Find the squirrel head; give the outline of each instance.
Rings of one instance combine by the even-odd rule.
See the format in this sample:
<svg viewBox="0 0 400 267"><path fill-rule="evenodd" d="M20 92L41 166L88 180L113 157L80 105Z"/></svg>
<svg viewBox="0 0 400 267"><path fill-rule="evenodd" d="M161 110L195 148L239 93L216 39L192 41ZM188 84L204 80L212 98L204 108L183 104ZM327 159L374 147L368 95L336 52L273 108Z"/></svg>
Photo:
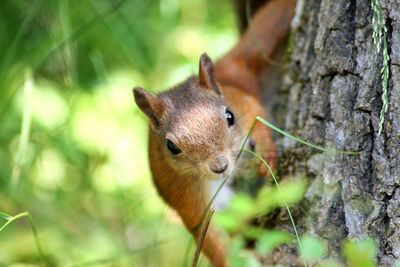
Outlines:
<svg viewBox="0 0 400 267"><path fill-rule="evenodd" d="M136 103L139 107L150 120L150 126L157 140L151 140L158 143L161 150L153 153L161 153L160 158L167 160L170 166L180 174L185 174L189 176L198 176L210 179L216 179L230 176L233 172L237 154L243 139L240 133L240 123L234 114L234 110L227 106L215 77L214 65L211 59L205 53L200 56L198 77L191 77L169 90L155 96L138 87L133 90Z"/></svg>

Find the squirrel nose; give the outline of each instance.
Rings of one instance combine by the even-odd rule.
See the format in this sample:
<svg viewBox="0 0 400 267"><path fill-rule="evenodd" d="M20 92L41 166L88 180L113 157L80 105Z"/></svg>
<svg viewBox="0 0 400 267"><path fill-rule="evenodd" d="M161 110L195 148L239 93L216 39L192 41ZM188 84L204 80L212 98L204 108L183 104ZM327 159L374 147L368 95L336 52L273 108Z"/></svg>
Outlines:
<svg viewBox="0 0 400 267"><path fill-rule="evenodd" d="M227 169L228 165L228 160L226 157L222 156L219 156L209 164L211 165L209 166L211 171L218 174L222 173Z"/></svg>

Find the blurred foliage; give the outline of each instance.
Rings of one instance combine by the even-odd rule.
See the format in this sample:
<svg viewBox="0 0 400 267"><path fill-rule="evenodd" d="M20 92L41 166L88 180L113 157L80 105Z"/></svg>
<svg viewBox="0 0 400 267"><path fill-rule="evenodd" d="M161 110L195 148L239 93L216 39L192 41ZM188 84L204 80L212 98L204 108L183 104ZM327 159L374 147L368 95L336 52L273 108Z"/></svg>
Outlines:
<svg viewBox="0 0 400 267"><path fill-rule="evenodd" d="M309 233L304 233L298 242L293 233L283 230L270 230L261 228L254 226L252 218L261 211L264 216L272 211L271 207L285 207L286 204L293 204L301 199L305 189L305 184L300 182L283 183L280 188L273 188L265 187L254 200L246 196L240 195L235 196L230 206L227 210L215 214L214 222L231 234L232 240L229 246L229 258L230 266L237 267L263 266L260 262L267 259L267 263L282 256L268 256L275 252L275 255L279 254L279 247L286 245L296 247L300 257L296 262L290 263L303 266L338 267L346 266L349 267L373 267L377 266L377 247L375 242L372 238L367 238L355 240L351 239L347 240L342 246L344 263L341 259L327 258L327 246L321 239ZM247 241L252 239L255 243L254 249L249 249ZM267 199L262 192L270 192ZM258 212L252 213L253 217L249 216L253 210Z"/></svg>
<svg viewBox="0 0 400 267"><path fill-rule="evenodd" d="M344 253L349 267L355 267L360 266L371 267L376 266L377 249L374 240L369 238L356 241L348 240L344 246Z"/></svg>
<svg viewBox="0 0 400 267"><path fill-rule="evenodd" d="M238 194L233 199L229 207L221 213L217 213L215 216L216 223L229 232L234 233L246 233L249 227L247 223L256 217L266 215L278 207L284 206L287 204L293 204L298 202L303 197L305 189L305 182L299 181L283 184L280 188L264 187L258 192L257 197L253 199L250 195Z"/></svg>
<svg viewBox="0 0 400 267"><path fill-rule="evenodd" d="M305 258L307 262L316 262L322 258L326 253L326 248L324 244L318 239L315 237L308 234L306 234L302 237L301 241L302 247L302 257L304 257Z"/></svg>
<svg viewBox="0 0 400 267"><path fill-rule="evenodd" d="M267 230L253 225L254 218L261 217L272 212L279 207L286 207L289 205L294 204L301 200L304 194L307 185L302 180L283 183L278 187L273 187L265 186L260 190L254 199L247 195L237 194L233 199L229 207L225 210L214 215L214 219L215 223L233 236L233 240L230 245L229 254L230 264L233 266L261 266L258 259L264 257L281 245L286 244L296 244L296 236L288 232L281 230ZM304 257L308 258L315 257L315 250L320 251L323 249L318 241L306 235L302 240ZM247 240L251 239L255 241L255 250L247 250ZM321 257L323 253L319 253L316 257Z"/></svg>
<svg viewBox="0 0 400 267"><path fill-rule="evenodd" d="M119 0L86 0L80 1L58 0L8 0L0 2L0 172L0 212L0 227L9 223L0 233L0 266L37 266L42 262L31 226L35 226L46 266L179 266L189 261L194 248L188 249L190 237L178 222L177 216L167 210L155 191L149 173L147 155L147 121L134 104L131 88L139 85L152 90L166 88L196 72L198 56L206 50L214 59L227 51L237 39L236 24L230 1L163 0L147 1ZM30 213L32 225L28 219Z"/></svg>

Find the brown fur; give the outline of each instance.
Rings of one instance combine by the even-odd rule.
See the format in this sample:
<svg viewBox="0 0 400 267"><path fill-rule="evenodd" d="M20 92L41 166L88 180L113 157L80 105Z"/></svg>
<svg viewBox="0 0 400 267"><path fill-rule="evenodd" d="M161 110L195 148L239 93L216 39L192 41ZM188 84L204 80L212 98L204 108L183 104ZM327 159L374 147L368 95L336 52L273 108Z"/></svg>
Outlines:
<svg viewBox="0 0 400 267"><path fill-rule="evenodd" d="M234 85L258 97L260 96L260 81L259 77L260 71L269 65L274 65L272 62L276 57L281 55L281 50L285 48L286 40L289 32L291 20L294 14L296 0L275 0L268 2L264 7L260 8L252 20L250 28L245 32L235 47L216 63L216 71L217 79L220 83Z"/></svg>
<svg viewBox="0 0 400 267"><path fill-rule="evenodd" d="M156 96L150 94L138 87L134 91L136 103L149 118L151 123L149 140L150 162L154 182L159 193L166 203L178 212L188 230L192 233L196 241L200 239L202 221L211 198L209 181L233 176L236 166L236 158L239 150L256 117L261 116L265 118L266 114L257 96L259 88L257 76L261 68L262 62L258 49L252 44L250 36L247 31L236 47L218 62L214 69L213 63L205 53L201 56L199 64L199 76L190 78L171 89ZM267 55L271 56L278 47L283 43L288 31L290 19L293 14L295 0L275 0L269 2L255 17L253 24ZM202 250L215 267L227 267L225 248L220 237L211 223L203 242ZM272 140L271 130L264 126L258 124L252 136L255 141L257 152L261 152L272 166L276 166L276 147ZM167 147L167 139L172 141L182 152L175 156ZM235 123L229 127L225 115L227 108L235 115ZM228 167L221 173L216 173L213 169L220 169L226 162ZM261 173L266 174L263 167Z"/></svg>

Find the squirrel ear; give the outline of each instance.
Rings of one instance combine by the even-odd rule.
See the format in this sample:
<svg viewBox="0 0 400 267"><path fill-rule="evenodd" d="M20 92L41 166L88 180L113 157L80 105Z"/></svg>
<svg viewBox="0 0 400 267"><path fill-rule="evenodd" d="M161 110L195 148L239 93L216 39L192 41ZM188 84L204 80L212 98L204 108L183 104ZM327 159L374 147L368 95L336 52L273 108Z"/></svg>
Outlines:
<svg viewBox="0 0 400 267"><path fill-rule="evenodd" d="M133 89L134 98L137 105L149 118L152 123L156 127L160 126L160 119L164 111L165 107L164 103L158 99L157 98L157 97L147 92L142 88L138 87L137 87Z"/></svg>
<svg viewBox="0 0 400 267"><path fill-rule="evenodd" d="M212 90L218 94L222 94L221 93L218 86L216 82L214 69L214 65L212 61L206 53L204 53L200 56L199 65L199 81L200 85L210 90Z"/></svg>

